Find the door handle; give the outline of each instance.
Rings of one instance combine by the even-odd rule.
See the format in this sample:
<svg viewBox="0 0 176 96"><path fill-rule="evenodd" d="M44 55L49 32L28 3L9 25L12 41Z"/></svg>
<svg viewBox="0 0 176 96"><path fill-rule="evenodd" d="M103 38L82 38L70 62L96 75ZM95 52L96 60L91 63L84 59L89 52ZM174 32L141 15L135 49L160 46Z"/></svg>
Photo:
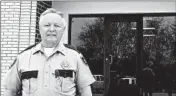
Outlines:
<svg viewBox="0 0 176 96"><path fill-rule="evenodd" d="M109 55L106 59L107 62L110 66L113 62L113 55Z"/></svg>
<svg viewBox="0 0 176 96"><path fill-rule="evenodd" d="M108 55L110 56L110 64L109 62L110 66L113 62L113 56L112 55Z"/></svg>

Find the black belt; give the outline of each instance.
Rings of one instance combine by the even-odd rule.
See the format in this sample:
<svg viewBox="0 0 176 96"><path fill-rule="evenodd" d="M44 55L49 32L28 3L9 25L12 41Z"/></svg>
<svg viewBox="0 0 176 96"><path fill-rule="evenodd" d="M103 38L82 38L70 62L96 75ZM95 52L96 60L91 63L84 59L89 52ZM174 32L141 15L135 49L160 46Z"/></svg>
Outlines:
<svg viewBox="0 0 176 96"><path fill-rule="evenodd" d="M37 78L38 74L38 71L36 70L32 71L28 71L22 72L21 80L25 79L36 78Z"/></svg>
<svg viewBox="0 0 176 96"><path fill-rule="evenodd" d="M55 72L55 78L59 77L60 76L66 78L67 77L71 77L72 79L73 75L73 70L62 70L56 69Z"/></svg>

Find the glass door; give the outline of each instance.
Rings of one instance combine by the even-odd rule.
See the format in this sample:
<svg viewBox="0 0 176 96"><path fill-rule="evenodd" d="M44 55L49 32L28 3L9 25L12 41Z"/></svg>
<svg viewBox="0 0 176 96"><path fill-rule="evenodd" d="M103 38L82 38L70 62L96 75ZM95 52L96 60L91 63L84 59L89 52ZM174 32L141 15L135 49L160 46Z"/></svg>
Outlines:
<svg viewBox="0 0 176 96"><path fill-rule="evenodd" d="M104 32L104 96L115 96L119 94L122 94L123 89L122 87L118 89L117 89L120 85L120 79L135 79L135 78L137 74L139 70L140 72L142 65L142 26L142 19L140 16L134 15L112 15L110 16L106 16L104 22L105 29ZM130 82L129 80L125 83L136 83L134 82ZM128 93L130 92L125 92Z"/></svg>
<svg viewBox="0 0 176 96"><path fill-rule="evenodd" d="M123 93L130 94L134 88L126 91L123 90L124 86L118 89L117 89L120 84L126 84L131 85L135 84L136 78L142 69L146 67L148 61L152 61L153 63L152 69L154 70L156 79L156 87L154 91L161 92L163 88L162 87L163 74L170 73L173 77L173 81L175 86L176 77L175 73L176 63L176 47L176 33L175 35L176 23L175 14L159 14L153 13L155 14L93 14L89 15L85 14L77 15L70 15L69 18L69 43L78 49L83 54L86 59L93 74L96 80L92 87L93 91L93 96L115 96L119 94L122 95Z"/></svg>

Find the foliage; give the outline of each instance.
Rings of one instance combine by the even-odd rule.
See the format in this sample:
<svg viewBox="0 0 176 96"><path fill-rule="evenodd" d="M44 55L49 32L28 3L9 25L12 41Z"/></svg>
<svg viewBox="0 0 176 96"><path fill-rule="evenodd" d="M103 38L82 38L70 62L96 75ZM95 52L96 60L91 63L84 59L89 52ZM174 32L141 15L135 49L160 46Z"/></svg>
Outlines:
<svg viewBox="0 0 176 96"><path fill-rule="evenodd" d="M150 37L143 37L143 45L144 63L150 60L154 62L154 64L164 64L162 65L171 64L175 64L176 62L175 56L176 56L176 27L176 23L174 22L168 23L167 18L163 17L151 17L151 19L146 22L147 27L152 27L155 29L153 30L145 30L144 29L143 34L154 34L154 36ZM129 64L133 65L134 69L130 71L130 68L127 68L128 73L130 72L134 72L135 68L135 57L136 51L135 42L135 36L136 30L132 28L136 28L136 23L134 22L115 22L111 21L108 25L109 30L108 33L107 39L108 43L108 53L112 55L113 55L114 61L114 65L121 66L124 65L125 66L129 66ZM82 28L82 31L78 37L79 41L81 42L79 46L77 48L84 53L86 58L89 60L98 60L103 61L104 47L104 18L98 18L90 22L85 23ZM128 61L128 65L125 65L124 64L127 59Z"/></svg>
<svg viewBox="0 0 176 96"><path fill-rule="evenodd" d="M170 64L170 58L174 56L173 55L172 53L175 48L174 44L175 40L175 32L171 27L171 25L166 21L168 20L162 17L154 17L148 22L146 23L148 23L148 27L154 27L155 29L154 31L153 29L153 34L155 34L155 36L153 37L144 37L144 41L143 39L144 45L144 51L149 55L148 60L151 60L152 57L152 61L156 62L154 63L165 64Z"/></svg>
<svg viewBox="0 0 176 96"><path fill-rule="evenodd" d="M89 23L86 23L85 26L82 27L82 31L78 37L78 38L81 42L79 46L78 47L79 50L82 50L82 52L87 54L86 57L90 59L99 59L101 58L102 60L103 56L103 51L104 43L103 39L104 41L103 30L104 32L103 23L103 18L99 18L97 19L93 22Z"/></svg>

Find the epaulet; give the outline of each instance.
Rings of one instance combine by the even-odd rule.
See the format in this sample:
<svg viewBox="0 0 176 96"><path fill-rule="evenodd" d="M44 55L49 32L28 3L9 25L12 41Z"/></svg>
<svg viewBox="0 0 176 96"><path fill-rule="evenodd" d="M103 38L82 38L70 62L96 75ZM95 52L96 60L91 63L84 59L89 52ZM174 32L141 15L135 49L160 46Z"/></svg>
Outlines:
<svg viewBox="0 0 176 96"><path fill-rule="evenodd" d="M38 44L35 44L31 45L19 53L20 54L36 46ZM13 67L17 60L17 57L11 65L10 65L9 69L11 69Z"/></svg>
<svg viewBox="0 0 176 96"><path fill-rule="evenodd" d="M29 46L28 47L19 53L20 54L36 46L38 44L34 44Z"/></svg>
<svg viewBox="0 0 176 96"><path fill-rule="evenodd" d="M64 46L70 49L77 51L79 53L81 52L78 50L76 50L78 49L68 44L64 44Z"/></svg>

